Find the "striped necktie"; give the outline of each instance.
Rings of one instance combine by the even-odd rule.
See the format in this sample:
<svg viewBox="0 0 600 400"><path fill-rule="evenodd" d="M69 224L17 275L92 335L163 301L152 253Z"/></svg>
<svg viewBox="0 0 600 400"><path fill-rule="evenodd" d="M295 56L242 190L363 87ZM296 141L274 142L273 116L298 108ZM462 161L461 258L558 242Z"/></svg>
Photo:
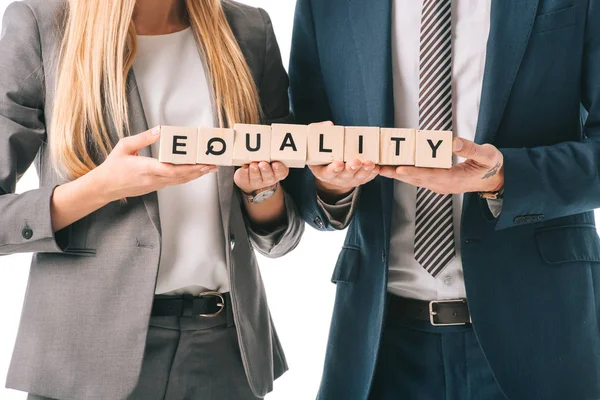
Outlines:
<svg viewBox="0 0 600 400"><path fill-rule="evenodd" d="M452 25L451 0L424 0L421 23L420 42L419 108L419 130L452 130ZM414 252L415 260L433 276L437 277L455 256L455 243L453 221L452 195L440 195L424 188L417 188Z"/></svg>

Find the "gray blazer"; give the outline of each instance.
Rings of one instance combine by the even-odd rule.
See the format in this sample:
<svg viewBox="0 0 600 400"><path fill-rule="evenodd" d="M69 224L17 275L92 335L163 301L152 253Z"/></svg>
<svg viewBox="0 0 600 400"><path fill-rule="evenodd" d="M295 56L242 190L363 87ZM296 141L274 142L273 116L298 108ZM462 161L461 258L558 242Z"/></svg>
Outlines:
<svg viewBox="0 0 600 400"><path fill-rule="evenodd" d="M47 129L51 115L56 74L56 56L60 38L59 26L64 10L63 0L27 0L11 4L6 10L0 43L0 254L30 252L34 254L18 335L7 379L7 387L58 399L118 399L127 397L137 383L143 356L159 261L161 233L156 193L130 199L127 203L114 202L54 235L49 206L53 188L62 183L49 162L47 147L53 136ZM233 184L233 168L219 168L218 187L226 243L230 245L227 254L234 312L243 363L252 390L260 398L272 389L274 380L288 368L270 316L264 289L253 248L270 257L279 257L291 251L300 240L304 227L293 201L287 196L287 224L275 232L260 232L252 229L243 216L240 194ZM288 82L270 20L263 10L225 1L226 14L256 81L268 123L289 118ZM129 99L132 133L148 130L133 73L129 77ZM16 182L34 161L40 177L40 189L18 195L14 194Z"/></svg>

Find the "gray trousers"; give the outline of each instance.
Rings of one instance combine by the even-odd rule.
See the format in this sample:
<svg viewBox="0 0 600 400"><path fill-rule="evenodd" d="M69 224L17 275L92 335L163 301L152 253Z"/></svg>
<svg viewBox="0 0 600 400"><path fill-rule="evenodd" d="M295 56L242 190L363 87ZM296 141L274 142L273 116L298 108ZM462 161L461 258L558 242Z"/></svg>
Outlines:
<svg viewBox="0 0 600 400"><path fill-rule="evenodd" d="M136 400L256 400L249 386L243 366L235 327L225 313L214 318L192 317L151 317L143 364L138 384L128 399ZM28 400L49 400L51 399L30 394Z"/></svg>

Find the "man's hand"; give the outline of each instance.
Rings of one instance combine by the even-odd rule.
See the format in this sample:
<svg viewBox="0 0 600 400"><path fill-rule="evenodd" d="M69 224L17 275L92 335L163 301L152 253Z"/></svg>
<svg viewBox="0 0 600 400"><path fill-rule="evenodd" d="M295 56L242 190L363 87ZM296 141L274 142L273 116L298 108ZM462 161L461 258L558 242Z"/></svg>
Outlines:
<svg viewBox="0 0 600 400"><path fill-rule="evenodd" d="M315 182L318 192L325 200L330 199L334 201L345 196L355 188L359 186L367 183L376 177L379 172L379 167L369 161L354 160L347 163L338 161L325 166L309 166L313 174L316 178Z"/></svg>
<svg viewBox="0 0 600 400"><path fill-rule="evenodd" d="M455 155L466 159L465 161L456 165L450 169L441 169L419 168L407 166L393 167L381 167L380 175L407 183L412 185L429 189L440 194L459 194L473 192L491 192L500 190L504 185L503 155L497 148L489 144L479 145L461 138L455 138L453 142L453 150Z"/></svg>
<svg viewBox="0 0 600 400"><path fill-rule="evenodd" d="M379 167L372 162L368 161L353 160L347 163L340 161L336 161L328 165L310 166L309 167L315 177L315 182L319 196L326 202L334 202L344 197L354 190L358 186L365 184L374 179L379 173ZM334 124L330 121L316 123L311 125L333 126Z"/></svg>

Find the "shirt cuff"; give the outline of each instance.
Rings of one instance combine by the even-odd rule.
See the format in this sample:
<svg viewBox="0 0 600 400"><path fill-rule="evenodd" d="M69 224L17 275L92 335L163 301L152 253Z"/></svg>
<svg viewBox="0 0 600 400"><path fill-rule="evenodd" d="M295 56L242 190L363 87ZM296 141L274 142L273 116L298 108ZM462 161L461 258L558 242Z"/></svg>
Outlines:
<svg viewBox="0 0 600 400"><path fill-rule="evenodd" d="M490 211L494 218L498 218L500 215L502 211L503 205L503 199L487 199L487 203Z"/></svg>
<svg viewBox="0 0 600 400"><path fill-rule="evenodd" d="M332 204L326 203L317 193L317 202L328 219L332 227L339 230L343 230L349 225L354 209L355 201L358 194L358 189L355 189L345 197Z"/></svg>

